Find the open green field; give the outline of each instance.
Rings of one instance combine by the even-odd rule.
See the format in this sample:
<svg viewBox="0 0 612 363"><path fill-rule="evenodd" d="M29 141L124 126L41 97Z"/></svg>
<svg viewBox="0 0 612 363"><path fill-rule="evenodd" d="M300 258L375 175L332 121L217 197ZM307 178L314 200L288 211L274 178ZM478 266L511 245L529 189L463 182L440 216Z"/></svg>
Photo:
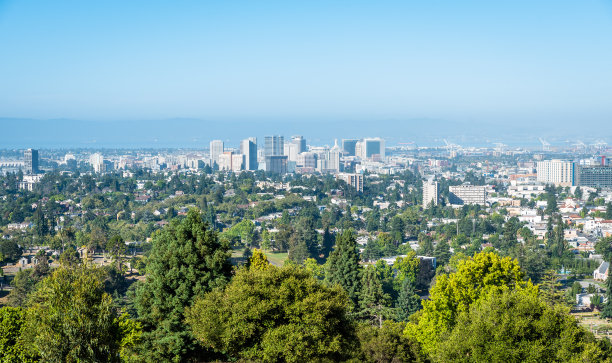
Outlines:
<svg viewBox="0 0 612 363"><path fill-rule="evenodd" d="M267 258L270 263L277 266L283 266L285 261L288 257L288 253L284 252L284 253L273 252L269 251L264 251ZM240 248L235 248L231 250L231 259L233 264L239 264L244 263L243 255L244 249Z"/></svg>
<svg viewBox="0 0 612 363"><path fill-rule="evenodd" d="M264 252L270 263L277 266L282 266L287 259L288 257L288 253L287 253L286 253Z"/></svg>

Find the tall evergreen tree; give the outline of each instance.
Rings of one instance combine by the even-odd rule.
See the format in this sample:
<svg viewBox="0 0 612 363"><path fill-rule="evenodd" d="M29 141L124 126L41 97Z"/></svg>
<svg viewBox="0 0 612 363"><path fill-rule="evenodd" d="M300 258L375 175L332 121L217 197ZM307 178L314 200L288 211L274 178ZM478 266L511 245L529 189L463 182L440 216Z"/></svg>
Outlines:
<svg viewBox="0 0 612 363"><path fill-rule="evenodd" d="M578 188L577 186L574 192L574 196L579 199L582 199L583 195L582 189L578 186Z"/></svg>
<svg viewBox="0 0 612 363"><path fill-rule="evenodd" d="M229 246L219 240L216 232L208 228L199 210L191 209L184 221L175 220L154 237L152 250L147 266L147 279L137 290L135 304L139 317L143 324L143 343L139 352L145 361L167 361L180 362L201 356L202 352L191 333L184 324L184 309L191 304L194 298L226 284L231 272L231 265L229 261Z"/></svg>
<svg viewBox="0 0 612 363"><path fill-rule="evenodd" d="M310 257L310 253L307 245L304 240L298 238L296 242L290 247L288 254L288 258L298 264L302 264L304 261Z"/></svg>
<svg viewBox="0 0 612 363"><path fill-rule="evenodd" d="M34 226L35 234L39 237L43 237L48 234L49 231L48 226L47 220L42 209L42 207L37 207L33 215Z"/></svg>
<svg viewBox="0 0 612 363"><path fill-rule="evenodd" d="M612 276L608 276L606 280L606 291L605 295L607 299L607 301L602 310L602 312L601 316L604 318L612 318Z"/></svg>
<svg viewBox="0 0 612 363"><path fill-rule="evenodd" d="M419 242L419 247L417 251L417 254L423 256L432 256L434 252L434 248L432 238L426 234L422 233L419 237L420 241Z"/></svg>
<svg viewBox="0 0 612 363"><path fill-rule="evenodd" d="M384 291L382 282L375 266L370 265L370 266L364 269L362 276L362 288L360 296L360 313L366 318L375 322L380 328L384 319L392 315L390 307L391 301L391 296Z"/></svg>
<svg viewBox="0 0 612 363"><path fill-rule="evenodd" d="M334 241L334 239L332 235L329 230L329 229L328 225L325 229L322 239L322 243L321 250L323 257L324 261L325 259L326 261L330 254L333 249Z"/></svg>
<svg viewBox="0 0 612 363"><path fill-rule="evenodd" d="M566 250L566 244L565 240L564 233L565 226L560 215L557 215L556 224L554 228L553 237L553 242L551 246L552 253L554 257L562 258Z"/></svg>
<svg viewBox="0 0 612 363"><path fill-rule="evenodd" d="M396 304L397 314L397 319L401 321L408 321L408 319L412 314L421 309L420 297L416 293L415 289L415 285L413 281L409 279L404 279L401 288Z"/></svg>
<svg viewBox="0 0 612 363"><path fill-rule="evenodd" d="M504 225L503 230L502 245L505 250L509 250L514 247L517 243L517 232L520 227L520 221L515 217L511 217Z"/></svg>
<svg viewBox="0 0 612 363"><path fill-rule="evenodd" d="M344 231L336 237L336 245L329 257L327 264L326 281L331 284L338 284L346 291L354 305L358 307L359 296L361 288L361 268L359 264L359 254L357 250L357 243L353 231L350 229Z"/></svg>
<svg viewBox="0 0 612 363"><path fill-rule="evenodd" d="M435 247L433 255L436 259L436 262L437 266L443 266L447 264L450 260L451 255L450 251L450 247L447 241L439 241Z"/></svg>

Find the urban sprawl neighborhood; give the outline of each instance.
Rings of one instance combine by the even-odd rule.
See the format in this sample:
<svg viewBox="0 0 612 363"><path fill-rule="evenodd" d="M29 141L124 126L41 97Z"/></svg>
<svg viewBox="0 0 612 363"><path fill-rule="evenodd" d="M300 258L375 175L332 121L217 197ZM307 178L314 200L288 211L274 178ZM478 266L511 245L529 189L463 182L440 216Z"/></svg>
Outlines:
<svg viewBox="0 0 612 363"><path fill-rule="evenodd" d="M220 140L211 140L208 149L92 149L0 150L0 252L2 267L0 303L28 311L49 324L69 318L60 306L48 306L49 289L68 278L71 294L80 294L76 278L52 274L69 266L90 266L104 275L97 289L111 298L123 333L119 339L122 349L113 358L125 360L172 359L316 360L322 357L373 361L454 360L474 348L461 337L474 324L486 324L478 311L464 308L468 294L483 294L488 284L538 292L529 309L566 319L564 308L577 320L573 339L548 345L564 360L583 356L586 343L602 357L610 353L606 341L612 326L612 296L608 276L612 250L612 166L607 156L611 150L602 142L554 148L543 139L539 148L526 149L497 144L493 147L465 147L445 141L440 147L420 147L413 143L386 146L383 138L343 139L332 146L309 145L304 137L266 136L262 145L253 137L231 146ZM269 314L289 314L289 310L257 313L262 305L247 303L256 296L265 296L288 309L307 309L296 314L314 314L311 319L340 319L323 326L295 322L296 329L311 328L320 333L296 332L305 340L321 335L327 350L302 342L298 353L285 350L291 337L271 337L287 327L251 328L237 335L231 330L248 323L241 314L253 314L252 319L271 319ZM495 312L495 304L512 304L502 290L478 307L498 318L526 313L515 308ZM24 349L19 359L38 359L39 354L56 354L64 348L55 339L45 337L51 352ZM301 305L299 294L311 293L330 304L311 311ZM453 311L451 320L438 320L443 309ZM287 278L301 280L294 288L283 282ZM357 322L356 333L341 332ZM443 321L447 327L427 330ZM397 339L387 349L385 339ZM199 278L210 286L200 287ZM242 304L251 308L240 312ZM350 339L342 334L358 334Z"/></svg>

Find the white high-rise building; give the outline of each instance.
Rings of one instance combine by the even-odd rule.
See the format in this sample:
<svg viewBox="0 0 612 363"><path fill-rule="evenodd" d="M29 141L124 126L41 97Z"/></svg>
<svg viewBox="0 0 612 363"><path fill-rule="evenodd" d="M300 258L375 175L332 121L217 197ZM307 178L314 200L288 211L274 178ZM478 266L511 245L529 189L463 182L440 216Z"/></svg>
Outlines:
<svg viewBox="0 0 612 363"><path fill-rule="evenodd" d="M311 169L315 169L317 165L317 154L316 154L312 152L303 152L305 153L300 153L297 158L297 166L304 168Z"/></svg>
<svg viewBox="0 0 612 363"><path fill-rule="evenodd" d="M297 157L299 153L299 145L293 142L289 142L284 144L284 156L285 154L288 158L288 162L297 162Z"/></svg>
<svg viewBox="0 0 612 363"><path fill-rule="evenodd" d="M292 136L291 141L291 143L295 144L297 148L297 154L308 151L307 150L306 141L303 137L304 136Z"/></svg>
<svg viewBox="0 0 612 363"><path fill-rule="evenodd" d="M102 154L98 153L95 153L91 155L90 154L89 161L93 168L95 173L100 173L105 171L105 169L104 158Z"/></svg>
<svg viewBox="0 0 612 363"><path fill-rule="evenodd" d="M239 171L244 170L245 156L246 155L240 154L233 154L231 160L231 170L234 171Z"/></svg>
<svg viewBox="0 0 612 363"><path fill-rule="evenodd" d="M557 186L574 186L574 164L572 161L558 160L537 161L537 181L539 182L553 184Z"/></svg>
<svg viewBox="0 0 612 363"><path fill-rule="evenodd" d="M435 181L428 181L423 184L423 208L428 208L431 204L438 205L438 183Z"/></svg>
<svg viewBox="0 0 612 363"><path fill-rule="evenodd" d="M355 148L355 154L363 160L368 159L377 159L384 160L385 156L385 143L384 139L380 138L366 138L356 143Z"/></svg>
<svg viewBox="0 0 612 363"><path fill-rule="evenodd" d="M332 172L337 173L340 171L340 155L342 151L338 145L338 142L336 138L334 146L330 149L329 155L328 170Z"/></svg>
<svg viewBox="0 0 612 363"><path fill-rule="evenodd" d="M224 142L221 140L214 140L210 142L210 153L211 165L216 162L218 165L219 163L219 157L224 151Z"/></svg>
<svg viewBox="0 0 612 363"><path fill-rule="evenodd" d="M232 162L233 152L229 151L228 152L224 152L217 156L217 163L220 171L227 171L232 170Z"/></svg>

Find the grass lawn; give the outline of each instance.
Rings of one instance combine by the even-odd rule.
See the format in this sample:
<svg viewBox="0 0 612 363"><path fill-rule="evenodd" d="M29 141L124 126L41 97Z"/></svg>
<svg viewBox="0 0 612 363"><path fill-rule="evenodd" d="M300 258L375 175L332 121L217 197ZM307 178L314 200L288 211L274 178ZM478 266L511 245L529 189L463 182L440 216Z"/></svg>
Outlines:
<svg viewBox="0 0 612 363"><path fill-rule="evenodd" d="M286 253L264 252L267 258L270 263L277 266L283 266L285 259L286 261L288 257L288 253L287 253Z"/></svg>
<svg viewBox="0 0 612 363"><path fill-rule="evenodd" d="M284 262L288 257L288 253L280 253L276 252L264 251L265 254L271 264L278 266L283 266ZM243 256L244 248L235 248L231 250L231 255L232 263L236 264L243 261Z"/></svg>

